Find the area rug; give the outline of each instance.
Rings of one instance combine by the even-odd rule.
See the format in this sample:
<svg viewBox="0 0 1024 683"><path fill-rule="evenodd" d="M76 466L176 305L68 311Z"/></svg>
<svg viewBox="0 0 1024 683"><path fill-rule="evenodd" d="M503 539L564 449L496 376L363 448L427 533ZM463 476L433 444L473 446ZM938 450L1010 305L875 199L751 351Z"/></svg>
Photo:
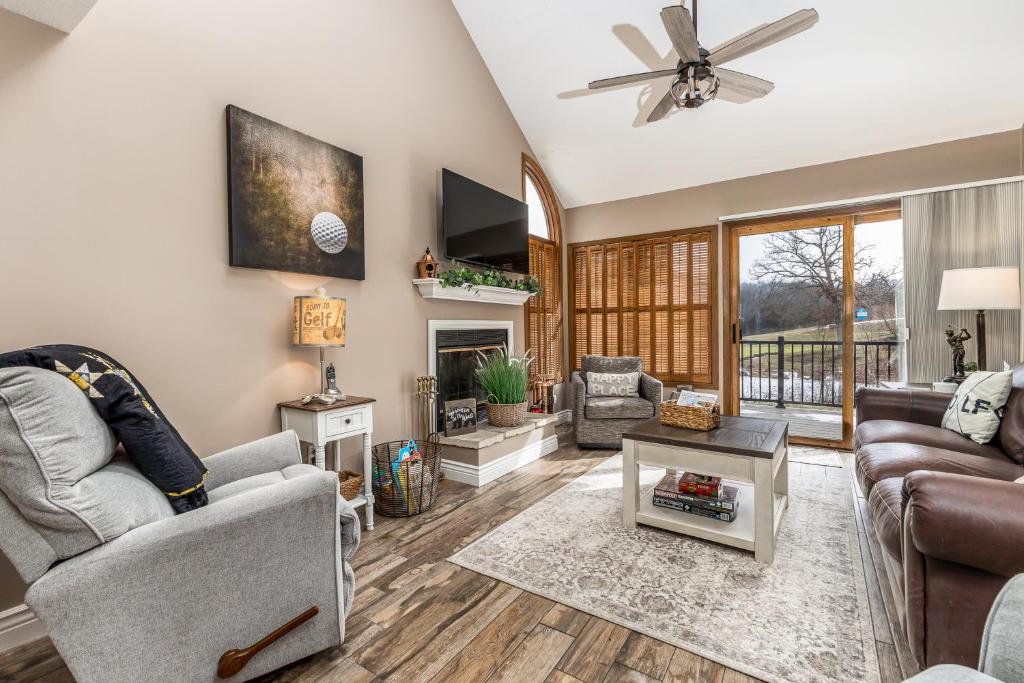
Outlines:
<svg viewBox="0 0 1024 683"><path fill-rule="evenodd" d="M843 464L842 458L838 450L834 449L806 446L801 446L791 445L789 458L790 462L795 462L841 468Z"/></svg>
<svg viewBox="0 0 1024 683"><path fill-rule="evenodd" d="M846 471L819 467L791 468L789 507L784 516L773 565L758 564L750 553L644 526L628 529L622 526L622 456L617 454L452 556L451 562L653 637L766 681L821 682L878 682L878 667L854 514L851 487ZM663 470L643 467L640 481L648 491L661 477Z"/></svg>

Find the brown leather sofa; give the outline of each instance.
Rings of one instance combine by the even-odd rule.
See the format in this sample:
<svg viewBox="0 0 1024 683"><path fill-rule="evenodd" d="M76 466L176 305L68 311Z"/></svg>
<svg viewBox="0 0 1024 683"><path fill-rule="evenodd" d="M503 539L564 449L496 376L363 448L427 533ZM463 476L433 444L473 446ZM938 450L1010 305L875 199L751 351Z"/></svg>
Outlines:
<svg viewBox="0 0 1024 683"><path fill-rule="evenodd" d="M858 391L857 410L858 424L854 436L857 480L867 500L899 614L912 651L922 667L946 663L976 666L986 617L1000 588L1015 574L1024 572L1024 485L1013 482L1024 474L1024 364L1015 368L1014 384L999 431L991 442L981 445L939 425L951 395L924 391L889 390L865 388Z"/></svg>

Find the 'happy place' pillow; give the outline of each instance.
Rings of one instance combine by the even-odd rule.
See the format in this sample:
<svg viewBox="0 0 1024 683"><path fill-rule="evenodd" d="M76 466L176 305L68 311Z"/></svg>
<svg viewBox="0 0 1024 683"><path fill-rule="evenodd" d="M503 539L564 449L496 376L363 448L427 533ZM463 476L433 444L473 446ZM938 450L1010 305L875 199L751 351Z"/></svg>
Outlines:
<svg viewBox="0 0 1024 683"><path fill-rule="evenodd" d="M587 384L587 395L597 397L606 396L629 397L638 397L638 393L640 373L636 372L618 373L586 372Z"/></svg>
<svg viewBox="0 0 1024 683"><path fill-rule="evenodd" d="M990 441L998 430L1003 410L1010 392L1012 380L1012 371L998 372L978 371L969 375L960 385L946 410L942 420L942 427L959 433L980 444L984 444Z"/></svg>

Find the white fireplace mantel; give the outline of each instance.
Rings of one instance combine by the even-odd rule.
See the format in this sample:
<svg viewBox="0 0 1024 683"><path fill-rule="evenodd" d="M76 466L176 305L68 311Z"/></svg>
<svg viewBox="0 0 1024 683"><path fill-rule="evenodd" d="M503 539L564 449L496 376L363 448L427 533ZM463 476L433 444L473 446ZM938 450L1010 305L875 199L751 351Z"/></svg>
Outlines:
<svg viewBox="0 0 1024 683"><path fill-rule="evenodd" d="M421 296L425 299L447 299L511 305L522 305L534 294L507 288L481 285L477 286L457 286L443 287L439 279L431 278L412 279L413 285L417 287Z"/></svg>

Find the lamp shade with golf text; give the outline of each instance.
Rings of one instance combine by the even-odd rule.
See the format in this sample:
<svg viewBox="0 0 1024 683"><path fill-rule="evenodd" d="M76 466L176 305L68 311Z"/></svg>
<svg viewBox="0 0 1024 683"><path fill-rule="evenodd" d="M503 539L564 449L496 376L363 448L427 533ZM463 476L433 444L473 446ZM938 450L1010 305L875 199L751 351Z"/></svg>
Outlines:
<svg viewBox="0 0 1024 683"><path fill-rule="evenodd" d="M346 300L342 298L328 297L322 287L315 296L298 296L294 298L294 320L292 344L297 346L338 347L346 346Z"/></svg>

